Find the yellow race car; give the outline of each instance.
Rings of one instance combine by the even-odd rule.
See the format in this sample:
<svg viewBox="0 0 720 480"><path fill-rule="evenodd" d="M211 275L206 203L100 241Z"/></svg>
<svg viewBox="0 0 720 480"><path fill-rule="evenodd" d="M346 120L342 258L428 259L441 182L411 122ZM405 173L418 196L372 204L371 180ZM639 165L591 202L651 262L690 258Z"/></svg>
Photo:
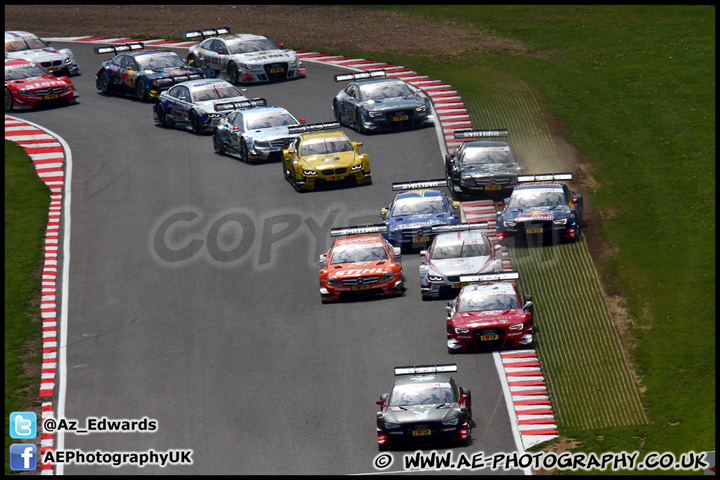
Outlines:
<svg viewBox="0 0 720 480"><path fill-rule="evenodd" d="M288 147L283 150L283 173L286 180L299 192L314 189L319 186L332 185L358 185L371 183L372 180L368 154L359 154L358 148L364 144L360 142L352 142L345 133L340 130L340 124L336 122L289 127L288 133L300 133Z"/></svg>

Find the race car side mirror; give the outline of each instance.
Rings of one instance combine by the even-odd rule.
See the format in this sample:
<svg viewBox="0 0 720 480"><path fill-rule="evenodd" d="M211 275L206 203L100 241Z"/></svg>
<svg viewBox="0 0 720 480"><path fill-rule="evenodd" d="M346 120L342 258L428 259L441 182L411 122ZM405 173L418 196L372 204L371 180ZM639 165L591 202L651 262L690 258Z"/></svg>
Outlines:
<svg viewBox="0 0 720 480"><path fill-rule="evenodd" d="M357 142L355 143L356 147L360 147L364 145L363 144L362 142Z"/></svg>
<svg viewBox="0 0 720 480"><path fill-rule="evenodd" d="M383 220L385 220L387 217L388 208L384 207L386 208L382 208L380 212L380 218Z"/></svg>
<svg viewBox="0 0 720 480"><path fill-rule="evenodd" d="M422 250L419 252L420 260L421 258L421 263L424 264L427 262L427 250Z"/></svg>
<svg viewBox="0 0 720 480"><path fill-rule="evenodd" d="M393 246L393 253L396 260L402 259L401 258L402 256L401 251L401 247L399 247L395 246L394 248Z"/></svg>
<svg viewBox="0 0 720 480"><path fill-rule="evenodd" d="M571 201L571 202L573 205L577 205L579 201L577 195L575 194L573 194Z"/></svg>
<svg viewBox="0 0 720 480"><path fill-rule="evenodd" d="M327 254L326 253L319 255L319 262L318 262L320 266L324 266L326 262L327 258Z"/></svg>
<svg viewBox="0 0 720 480"><path fill-rule="evenodd" d="M462 395L461 395L458 401L458 404L464 406L466 402L469 398L469 395L464 394Z"/></svg>
<svg viewBox="0 0 720 480"><path fill-rule="evenodd" d="M194 65L195 61L194 59L189 59L191 60L187 61L187 64L190 66Z"/></svg>
<svg viewBox="0 0 720 480"><path fill-rule="evenodd" d="M525 304L523 306L523 310L526 311L530 310L533 306L533 302L529 300L527 300Z"/></svg>
<svg viewBox="0 0 720 480"><path fill-rule="evenodd" d="M279 43L277 46L279 50L280 49L284 48L284 44L283 43Z"/></svg>

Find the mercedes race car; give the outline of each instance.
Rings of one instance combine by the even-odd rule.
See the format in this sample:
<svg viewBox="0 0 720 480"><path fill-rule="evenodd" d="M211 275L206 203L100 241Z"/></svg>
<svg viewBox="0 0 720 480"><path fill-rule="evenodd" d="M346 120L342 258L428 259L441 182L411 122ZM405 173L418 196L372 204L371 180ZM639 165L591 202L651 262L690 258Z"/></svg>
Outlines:
<svg viewBox="0 0 720 480"><path fill-rule="evenodd" d="M504 209L497 213L497 224L498 240L504 240L516 235L550 237L554 243L558 238L564 241L574 241L580 238L583 220L583 197L571 191L566 184L550 182L544 180L572 180L572 174L566 174L528 175L518 177L519 185L515 188L511 196L503 202Z"/></svg>
<svg viewBox="0 0 720 480"><path fill-rule="evenodd" d="M304 125L288 128L288 134L299 134L287 149L283 151L283 174L286 180L299 192L322 186L345 185L343 184L356 185L368 184L372 182L372 177L368 154L359 154L359 147L364 145L360 142L352 142L343 131L339 129L340 125L335 122Z"/></svg>
<svg viewBox="0 0 720 480"><path fill-rule="evenodd" d="M377 440L379 451L395 447L436 445L448 443L466 445L470 442L472 423L472 407L471 392L458 385L448 373L457 371L457 364L395 367L395 376L408 375L397 379L391 392L383 394L376 403L382 408L377 414Z"/></svg>
<svg viewBox="0 0 720 480"><path fill-rule="evenodd" d="M263 98L244 102L236 102L236 108L220 121L215 129L213 143L216 153L238 156L245 162L264 161L275 159L282 160L283 148L290 144L299 133L290 134L287 129L301 124L298 120L283 108L275 106L267 107L267 101Z"/></svg>
<svg viewBox="0 0 720 480"><path fill-rule="evenodd" d="M503 194L501 198L505 198L517 184L517 178L522 169L517 156L506 141L498 140L493 137L505 137L509 134L506 129L495 130L456 131L453 137L457 139L473 139L462 143L453 152L446 156L445 162L448 185L455 198L476 196L493 193Z"/></svg>
<svg viewBox="0 0 720 480"><path fill-rule="evenodd" d="M9 112L15 109L72 104L77 103L77 96L72 81L67 77L57 77L53 76L33 62L23 59L5 60L5 111Z"/></svg>
<svg viewBox="0 0 720 480"><path fill-rule="evenodd" d="M437 235L428 249L420 252L421 264L419 268L422 300L457 294L461 288L469 284L468 282L460 282L460 276L465 275L489 272L499 272L503 270L501 246L490 242L483 230L487 230L488 226L487 222L463 223L450 227L453 231L448 232Z"/></svg>
<svg viewBox="0 0 720 480"><path fill-rule="evenodd" d="M80 75L81 71L75 60L73 53L70 49L65 49L57 50L33 34L25 31L5 31L5 60L23 58L31 61L42 67L48 72L57 76L71 76Z"/></svg>
<svg viewBox="0 0 720 480"><path fill-rule="evenodd" d="M388 131L433 125L435 117L430 99L422 90L396 78L387 78L384 70L375 70L366 72L335 75L336 82L351 80L349 84L335 96L332 106L336 120L342 124L355 128L361 133Z"/></svg>
<svg viewBox="0 0 720 480"><path fill-rule="evenodd" d="M198 134L214 129L229 112L247 105L248 100L237 87L224 80L218 79L199 79L180 83L161 93L153 108L153 115L155 123L164 127L169 126L184 128Z"/></svg>
<svg viewBox="0 0 720 480"><path fill-rule="evenodd" d="M402 294L405 290L399 247L394 248L379 235L356 235L349 237L336 239L328 252L320 255L319 262L321 268L319 275L321 299L324 303L334 301L375 296L393 296ZM347 235L354 227L347 229L331 229L331 236Z"/></svg>
<svg viewBox="0 0 720 480"><path fill-rule="evenodd" d="M158 98L161 92L165 91L177 83L191 80L205 78L201 70L189 66L174 52L167 50L145 50L142 42L93 48L96 54L115 53L115 58L103 62L95 77L97 89L105 94L117 93L134 95L141 100L146 101L152 98Z"/></svg>
<svg viewBox="0 0 720 480"><path fill-rule="evenodd" d="M216 77L225 73L231 83L262 83L306 77L306 70L295 51L282 49L282 44L277 46L264 36L249 34L231 34L228 27L223 28L183 32L182 37L186 39L202 38L199 44L190 47L187 59L189 64L205 68L209 76Z"/></svg>
<svg viewBox="0 0 720 480"><path fill-rule="evenodd" d="M447 348L450 353L509 348L532 348L534 344L533 306L530 295L525 295L517 284L518 272L502 272L473 275L460 275L461 282L484 282L463 287L457 297L447 304Z"/></svg>

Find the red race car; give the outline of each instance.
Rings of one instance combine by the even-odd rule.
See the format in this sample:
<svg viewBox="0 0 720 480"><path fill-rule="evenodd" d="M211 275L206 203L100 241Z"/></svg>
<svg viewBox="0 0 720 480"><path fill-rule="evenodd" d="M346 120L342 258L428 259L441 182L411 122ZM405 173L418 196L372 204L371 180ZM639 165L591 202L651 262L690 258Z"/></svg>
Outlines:
<svg viewBox="0 0 720 480"><path fill-rule="evenodd" d="M72 104L77 102L77 96L72 82L67 76L57 77L51 75L41 67L28 60L23 59L5 60L5 111L9 112L17 108L34 108L41 105L51 106L56 105Z"/></svg>
<svg viewBox="0 0 720 480"><path fill-rule="evenodd" d="M502 272L495 273L461 276L461 281L482 282L463 287L457 298L447 304L447 345L449 353L507 348L530 348L534 346L533 306L530 295L525 295L515 281L507 281L518 278L518 272Z"/></svg>
<svg viewBox="0 0 720 480"><path fill-rule="evenodd" d="M361 298L379 295L389 296L398 295L405 291L399 247L393 247L379 235L359 235L336 239L328 252L320 255L319 263L321 267L319 275L321 299L324 303L346 299Z"/></svg>

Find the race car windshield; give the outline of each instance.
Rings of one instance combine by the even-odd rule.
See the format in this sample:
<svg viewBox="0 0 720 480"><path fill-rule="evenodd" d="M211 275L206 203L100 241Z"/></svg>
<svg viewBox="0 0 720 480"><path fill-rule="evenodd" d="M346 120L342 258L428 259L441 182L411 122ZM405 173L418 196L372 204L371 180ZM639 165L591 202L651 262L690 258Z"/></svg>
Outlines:
<svg viewBox="0 0 720 480"><path fill-rule="evenodd" d="M516 189L511 196L507 206L509 208L523 208L545 206L556 206L565 204L565 198L561 190L546 191L548 189L538 190L533 189L521 190Z"/></svg>
<svg viewBox="0 0 720 480"><path fill-rule="evenodd" d="M267 39L253 39L251 40L240 40L233 42L229 42L228 46L230 50L230 54L239 54L263 51L268 50L276 50L277 46Z"/></svg>
<svg viewBox="0 0 720 480"><path fill-rule="evenodd" d="M186 65L182 59L175 54L163 54L159 55L144 55L135 57L139 67L144 70L180 67L185 67Z"/></svg>
<svg viewBox="0 0 720 480"><path fill-rule="evenodd" d="M468 292L460 298L457 310L459 312L469 312L478 311L497 310L516 309L520 308L518 301L516 296L508 293L493 293L486 291Z"/></svg>
<svg viewBox="0 0 720 480"><path fill-rule="evenodd" d="M467 242L463 242L459 243L438 245L432 250L431 255L433 259L445 259L460 258L484 256L488 256L489 252L487 247L484 242L475 242L471 243Z"/></svg>
<svg viewBox="0 0 720 480"><path fill-rule="evenodd" d="M245 120L247 130L253 130L284 126L297 125L298 123L290 114L282 113L269 115L260 115L248 117Z"/></svg>
<svg viewBox="0 0 720 480"><path fill-rule="evenodd" d="M327 154L351 151L354 149L349 141L350 140L337 138L335 139L316 139L304 142L301 147L302 151L302 156L320 155Z"/></svg>
<svg viewBox="0 0 720 480"><path fill-rule="evenodd" d="M441 198L435 197L437 198L414 198L400 199L395 201L391 214L393 216L400 216L426 214L443 213L448 212L445 205Z"/></svg>
<svg viewBox="0 0 720 480"><path fill-rule="evenodd" d="M193 91L192 95L195 102L208 101L227 98L239 97L243 96L242 92L234 86L228 84L228 85L213 86L212 88L205 88Z"/></svg>
<svg viewBox="0 0 720 480"><path fill-rule="evenodd" d="M7 53L22 51L32 49L37 49L48 48L49 46L44 42L38 38L33 38L31 37L29 38L20 39L5 43L5 49Z"/></svg>
<svg viewBox="0 0 720 480"><path fill-rule="evenodd" d="M400 406L431 405L449 403L454 403L454 396L451 388L442 384L406 384L402 385L396 385L392 392L389 402L389 406Z"/></svg>
<svg viewBox="0 0 720 480"><path fill-rule="evenodd" d="M381 246L357 246L339 246L334 249L330 263L335 264L376 261L389 259L386 252Z"/></svg>
<svg viewBox="0 0 720 480"><path fill-rule="evenodd" d="M502 146L496 149L488 148L478 148L476 149L468 148L463 156L462 161L463 164L506 164L517 163L509 149L505 150Z"/></svg>
<svg viewBox="0 0 720 480"><path fill-rule="evenodd" d="M360 86L360 100L364 101L371 100L379 100L409 96L413 95L413 91L404 83L386 82L388 83L379 83Z"/></svg>
<svg viewBox="0 0 720 480"><path fill-rule="evenodd" d="M43 70L35 64L30 64L17 67L7 68L5 70L5 80L15 80L27 78L38 77L49 74Z"/></svg>

